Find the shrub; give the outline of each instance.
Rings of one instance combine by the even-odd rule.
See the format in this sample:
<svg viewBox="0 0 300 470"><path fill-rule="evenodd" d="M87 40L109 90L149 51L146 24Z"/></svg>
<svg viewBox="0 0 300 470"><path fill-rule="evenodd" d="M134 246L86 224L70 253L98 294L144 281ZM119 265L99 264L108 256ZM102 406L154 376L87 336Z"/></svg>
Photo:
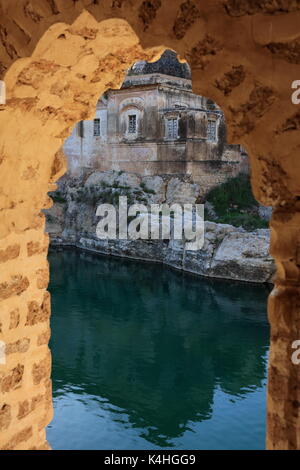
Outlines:
<svg viewBox="0 0 300 470"><path fill-rule="evenodd" d="M259 206L257 202L253 197L249 175L241 174L236 177L232 178L211 190L208 194L206 198L212 204L217 215L221 216L227 214L229 209L246 209Z"/></svg>
<svg viewBox="0 0 300 470"><path fill-rule="evenodd" d="M49 194L52 199L54 203L65 203L66 201L65 197L62 195L60 191L56 191L56 192L49 193Z"/></svg>
<svg viewBox="0 0 300 470"><path fill-rule="evenodd" d="M219 217L217 221L220 223L229 224L238 227L242 227L248 230L253 230L261 228L268 228L268 222L260 217L258 214L249 213L245 212L246 213L241 213L237 211L230 211L229 213Z"/></svg>
<svg viewBox="0 0 300 470"><path fill-rule="evenodd" d="M237 227L241 226L247 230L254 230L260 228L268 228L268 222L260 217L257 211L259 205L253 196L249 176L244 174L241 174L236 177L232 178L211 190L207 195L206 200L211 203L216 214L215 222L230 224ZM205 213L205 217L207 217L207 210Z"/></svg>
<svg viewBox="0 0 300 470"><path fill-rule="evenodd" d="M151 194L155 194L155 191L152 189L148 188L144 182L142 182L141 181L140 186L145 193Z"/></svg>
<svg viewBox="0 0 300 470"><path fill-rule="evenodd" d="M46 221L49 223L54 223L56 220L56 218L52 215L48 213L46 213Z"/></svg>

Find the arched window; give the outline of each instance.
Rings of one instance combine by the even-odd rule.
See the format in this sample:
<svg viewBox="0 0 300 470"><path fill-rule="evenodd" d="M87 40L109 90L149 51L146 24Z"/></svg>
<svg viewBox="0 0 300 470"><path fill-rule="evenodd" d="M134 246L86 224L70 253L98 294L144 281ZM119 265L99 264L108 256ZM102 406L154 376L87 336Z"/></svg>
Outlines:
<svg viewBox="0 0 300 470"><path fill-rule="evenodd" d="M142 137L143 129L143 121L145 100L143 98L135 96L130 97L125 99L120 103L119 108L119 128L123 136L126 140L134 140Z"/></svg>
<svg viewBox="0 0 300 470"><path fill-rule="evenodd" d="M207 126L207 140L211 142L215 142L216 141L217 133L217 125L216 120L212 119L208 119Z"/></svg>

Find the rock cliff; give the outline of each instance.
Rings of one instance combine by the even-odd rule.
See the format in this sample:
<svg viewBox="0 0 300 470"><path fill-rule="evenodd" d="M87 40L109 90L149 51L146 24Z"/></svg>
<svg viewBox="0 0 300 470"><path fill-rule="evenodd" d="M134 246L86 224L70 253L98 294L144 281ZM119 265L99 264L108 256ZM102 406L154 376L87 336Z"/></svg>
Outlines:
<svg viewBox="0 0 300 470"><path fill-rule="evenodd" d="M163 263L172 267L202 276L252 282L271 282L275 269L274 263L269 253L269 229L259 229L251 232L229 225L205 221L205 245L201 250L193 251L189 250L185 241L175 240L99 240L96 235L96 227L99 219L96 215L96 207L102 202L117 203L119 196L126 195L129 203L141 203L146 204L168 202L195 203L200 201L201 195L200 187L186 178L153 176L155 177L141 177L137 175L113 171L87 173L76 179L65 176L61 181L58 190L53 194L54 204L47 212L47 231L49 232L52 245L71 245L102 254L118 256L147 261Z"/></svg>

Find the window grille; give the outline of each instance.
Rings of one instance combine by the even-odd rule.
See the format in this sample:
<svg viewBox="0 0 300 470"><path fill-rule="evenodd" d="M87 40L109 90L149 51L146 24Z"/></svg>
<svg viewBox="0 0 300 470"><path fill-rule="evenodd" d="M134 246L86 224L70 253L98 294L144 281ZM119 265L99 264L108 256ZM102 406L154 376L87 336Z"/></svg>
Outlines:
<svg viewBox="0 0 300 470"><path fill-rule="evenodd" d="M136 115L129 115L128 118L128 133L136 133Z"/></svg>
<svg viewBox="0 0 300 470"><path fill-rule="evenodd" d="M216 121L214 120L208 120L207 127L207 140L212 141L216 141Z"/></svg>
<svg viewBox="0 0 300 470"><path fill-rule="evenodd" d="M175 139L178 137L178 122L177 118L172 118L167 120L167 134L168 138Z"/></svg>
<svg viewBox="0 0 300 470"><path fill-rule="evenodd" d="M100 119L94 119L94 137L95 135L97 137L101 135L100 128Z"/></svg>

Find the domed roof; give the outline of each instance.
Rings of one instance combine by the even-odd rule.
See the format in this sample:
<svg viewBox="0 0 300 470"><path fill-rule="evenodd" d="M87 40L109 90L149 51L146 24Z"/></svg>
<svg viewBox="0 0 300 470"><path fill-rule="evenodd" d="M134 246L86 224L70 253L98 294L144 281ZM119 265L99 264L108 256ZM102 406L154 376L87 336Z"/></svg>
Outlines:
<svg viewBox="0 0 300 470"><path fill-rule="evenodd" d="M191 73L189 65L186 63L181 63L178 61L176 52L170 50L166 50L158 61L151 63L145 61L141 61L134 64L129 70L127 76L145 75L152 74L162 74L181 78L191 80Z"/></svg>

